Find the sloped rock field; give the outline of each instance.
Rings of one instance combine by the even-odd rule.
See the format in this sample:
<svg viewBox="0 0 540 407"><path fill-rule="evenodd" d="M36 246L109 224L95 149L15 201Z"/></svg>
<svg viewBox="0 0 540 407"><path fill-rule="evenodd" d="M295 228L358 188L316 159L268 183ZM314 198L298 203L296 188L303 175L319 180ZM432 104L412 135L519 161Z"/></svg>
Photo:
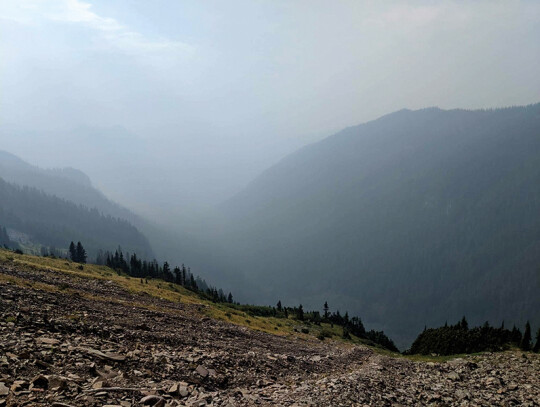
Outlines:
<svg viewBox="0 0 540 407"><path fill-rule="evenodd" d="M540 406L540 356L532 353L510 352L473 356L444 363L418 362L381 355L366 347L347 345L335 342L282 337L259 332L202 316L201 305L186 305L128 292L114 283L104 280L81 278L50 270L23 270L9 264L0 264L0 276L16 276L29 284L15 283L0 279L0 406L214 406L400 406L419 405L454 406ZM60 287L56 290L42 290L34 287L36 282Z"/></svg>

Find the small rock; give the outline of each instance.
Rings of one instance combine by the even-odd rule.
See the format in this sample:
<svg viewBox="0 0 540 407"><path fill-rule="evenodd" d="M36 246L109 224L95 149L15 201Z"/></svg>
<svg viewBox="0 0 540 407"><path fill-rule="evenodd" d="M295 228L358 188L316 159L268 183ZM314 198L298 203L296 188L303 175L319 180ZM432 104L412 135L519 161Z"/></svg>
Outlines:
<svg viewBox="0 0 540 407"><path fill-rule="evenodd" d="M28 386L28 382L22 380L18 380L14 382L11 387L10 390L16 395L20 393L25 390Z"/></svg>
<svg viewBox="0 0 540 407"><path fill-rule="evenodd" d="M430 401L434 401L439 400L441 399L441 395L439 394L432 394L429 398Z"/></svg>
<svg viewBox="0 0 540 407"><path fill-rule="evenodd" d="M96 389L94 390L100 389L104 387L107 387L105 386L103 381L97 381L92 385L92 389Z"/></svg>
<svg viewBox="0 0 540 407"><path fill-rule="evenodd" d="M459 374L456 372L453 371L449 373L448 376L449 379L455 381L459 381L461 379Z"/></svg>
<svg viewBox="0 0 540 407"><path fill-rule="evenodd" d="M494 377L488 377L485 382L488 385L498 385L500 384L500 380L498 378Z"/></svg>
<svg viewBox="0 0 540 407"><path fill-rule="evenodd" d="M46 337L43 336L41 337L36 338L36 342L39 344L50 345L56 345L60 342L57 339Z"/></svg>
<svg viewBox="0 0 540 407"><path fill-rule="evenodd" d="M49 389L54 390L52 391L62 390L66 388L67 388L67 380L64 378L60 376L56 375L47 376Z"/></svg>
<svg viewBox="0 0 540 407"><path fill-rule="evenodd" d="M141 404L146 405L155 405L159 402L165 400L161 397L156 395L150 395L143 397L140 401Z"/></svg>
<svg viewBox="0 0 540 407"><path fill-rule="evenodd" d="M102 352L96 349L83 347L79 350L86 352L86 353L97 357L103 360L109 360L113 361L122 362L126 360L125 356L114 353L108 352Z"/></svg>
<svg viewBox="0 0 540 407"><path fill-rule="evenodd" d="M177 394L179 389L178 384L179 383L175 383L169 388L168 393L173 395Z"/></svg>
<svg viewBox="0 0 540 407"><path fill-rule="evenodd" d="M9 388L2 382L0 382L0 396L5 396L9 394Z"/></svg>
<svg viewBox="0 0 540 407"><path fill-rule="evenodd" d="M31 382L30 389L34 389L36 388L46 390L48 387L48 380L45 376L41 375L37 375L39 376L34 377Z"/></svg>
<svg viewBox="0 0 540 407"><path fill-rule="evenodd" d="M209 371L204 367L201 365L200 365L196 368L195 372L201 376L201 377L205 378L209 375Z"/></svg>
<svg viewBox="0 0 540 407"><path fill-rule="evenodd" d="M468 399L470 397L469 393L461 389L458 389L455 393L456 397L460 400L464 399Z"/></svg>

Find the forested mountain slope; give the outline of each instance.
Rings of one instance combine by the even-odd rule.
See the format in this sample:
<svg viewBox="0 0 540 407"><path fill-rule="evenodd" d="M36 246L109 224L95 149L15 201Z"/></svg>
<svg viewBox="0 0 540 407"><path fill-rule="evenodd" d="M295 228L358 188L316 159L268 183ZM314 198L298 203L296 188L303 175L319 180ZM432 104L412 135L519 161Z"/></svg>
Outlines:
<svg viewBox="0 0 540 407"><path fill-rule="evenodd" d="M66 249L71 241L82 241L90 257L94 257L99 249L108 250L113 250L121 245L123 249L131 253L136 252L140 257L145 258L154 256L146 238L131 224L125 220L104 215L95 208L91 209L47 194L34 188L18 186L7 182L0 178L0 225L20 234L24 234L32 245Z"/></svg>
<svg viewBox="0 0 540 407"><path fill-rule="evenodd" d="M415 111L403 110L362 125L348 128L335 135L292 154L264 173L235 198L225 204L223 209L230 222L226 242L238 252L237 269L247 274L267 298L299 299L312 308L327 299L334 306L361 314L369 323L387 331L403 345L426 324L432 325L458 319L465 314L475 325L486 321L540 321L540 104L523 107L477 111L426 109Z"/></svg>
<svg viewBox="0 0 540 407"><path fill-rule="evenodd" d="M131 222L141 220L137 216L127 209L111 201L100 191L93 186L89 177L78 169L68 168L43 169L28 163L16 156L6 151L0 151L0 175L5 181L24 186L34 187L47 193L85 206L89 208L96 208L105 214L131 221Z"/></svg>
<svg viewBox="0 0 540 407"><path fill-rule="evenodd" d="M73 168L64 168L44 169L30 164L10 153L5 151L0 151L0 177L8 182L23 186L33 187L46 193L91 209L96 209L104 215L125 220L134 225L151 242L152 250L157 256L171 258L172 249L165 250L161 248L171 244L169 237L162 228L134 213L125 207L112 201L93 185L89 177L81 171Z"/></svg>

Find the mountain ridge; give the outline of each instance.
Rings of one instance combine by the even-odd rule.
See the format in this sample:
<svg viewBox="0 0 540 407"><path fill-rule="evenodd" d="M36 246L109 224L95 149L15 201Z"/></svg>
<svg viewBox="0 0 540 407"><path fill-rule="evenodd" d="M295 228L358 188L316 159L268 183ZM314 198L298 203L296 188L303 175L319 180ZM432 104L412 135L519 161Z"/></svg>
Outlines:
<svg viewBox="0 0 540 407"><path fill-rule="evenodd" d="M406 321L391 315L408 306L421 316L415 325L444 323L445 319L458 319L466 312L477 323L500 320L521 322L529 316L540 321L534 290L540 289L540 278L531 264L539 264L540 227L538 223L540 170L540 103L527 106L485 110L439 109L402 110L342 131L293 153L263 173L239 194L221 206L229 221L227 236L231 246L247 259L236 264L267 297L294 298L313 306L324 301L323 290L336 306L360 313L372 324L389 332L403 344L410 340ZM440 299L451 291L460 298L453 305ZM509 281L511 273L518 273L528 284ZM394 322L399 332L391 331ZM490 306L482 305L482 297ZM436 302L438 315L432 308ZM270 289L274 281L278 287Z"/></svg>

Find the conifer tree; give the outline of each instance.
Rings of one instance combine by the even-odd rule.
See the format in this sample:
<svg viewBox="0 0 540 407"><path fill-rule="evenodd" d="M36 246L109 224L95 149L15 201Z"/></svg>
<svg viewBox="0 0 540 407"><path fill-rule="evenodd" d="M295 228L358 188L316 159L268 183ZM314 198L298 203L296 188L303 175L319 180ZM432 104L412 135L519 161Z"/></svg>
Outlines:
<svg viewBox="0 0 540 407"><path fill-rule="evenodd" d="M347 328L348 327L343 327L343 331L342 338L348 340L352 339L351 338L349 331Z"/></svg>
<svg viewBox="0 0 540 407"><path fill-rule="evenodd" d="M278 300L277 306L277 310L281 312L282 310L282 304L280 300Z"/></svg>
<svg viewBox="0 0 540 407"><path fill-rule="evenodd" d="M302 304L300 304L297 313L297 318L301 321L305 320L304 319L304 313Z"/></svg>
<svg viewBox="0 0 540 407"><path fill-rule="evenodd" d="M522 338L522 335L520 330L514 325L512 330L511 333L511 341L517 346L519 346L521 342Z"/></svg>
<svg viewBox="0 0 540 407"><path fill-rule="evenodd" d="M324 318L327 319L328 319L329 313L329 307L327 302L325 301L323 308L324 314Z"/></svg>
<svg viewBox="0 0 540 407"><path fill-rule="evenodd" d="M69 251L70 259L75 262L77 262L77 254L74 242L72 240L69 246Z"/></svg>
<svg viewBox="0 0 540 407"><path fill-rule="evenodd" d="M460 323L460 327L465 330L468 330L468 323L465 317L464 315Z"/></svg>
<svg viewBox="0 0 540 407"><path fill-rule="evenodd" d="M234 303L233 302L233 298L232 293L229 292L227 299L227 302L230 304Z"/></svg>
<svg viewBox="0 0 540 407"><path fill-rule="evenodd" d="M87 255L85 250L82 245L80 241L77 243L76 252L76 260L73 260L79 263L85 264L87 259Z"/></svg>
<svg viewBox="0 0 540 407"><path fill-rule="evenodd" d="M520 346L521 350L527 351L531 350L531 329L529 321L527 321L525 329Z"/></svg>
<svg viewBox="0 0 540 407"><path fill-rule="evenodd" d="M171 282L173 278L172 277L171 270L168 262L166 260L163 265L163 279L166 281Z"/></svg>
<svg viewBox="0 0 540 407"><path fill-rule="evenodd" d="M174 280L176 284L181 285L182 285L182 277L180 268L177 266L176 266L173 271Z"/></svg>
<svg viewBox="0 0 540 407"><path fill-rule="evenodd" d="M187 285L186 274L186 268L184 264L183 263L181 267L182 271L182 285L186 286Z"/></svg>

